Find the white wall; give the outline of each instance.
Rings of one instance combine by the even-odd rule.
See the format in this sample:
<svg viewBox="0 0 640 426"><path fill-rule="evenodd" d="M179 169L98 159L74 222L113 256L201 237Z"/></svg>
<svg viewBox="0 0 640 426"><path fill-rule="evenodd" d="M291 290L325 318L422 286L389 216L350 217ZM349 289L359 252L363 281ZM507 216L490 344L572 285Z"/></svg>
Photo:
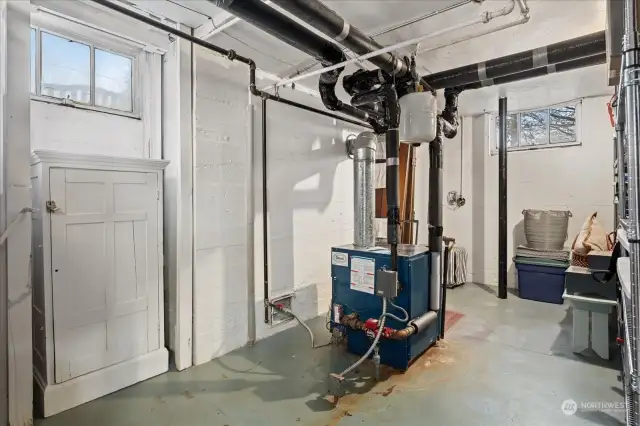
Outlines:
<svg viewBox="0 0 640 426"><path fill-rule="evenodd" d="M38 101L32 101L31 116L32 128L31 149L47 149L72 153L95 154L144 158L145 154L144 141L144 132L142 120L94 111L85 110Z"/></svg>
<svg viewBox="0 0 640 426"><path fill-rule="evenodd" d="M515 270L511 261L516 246L524 243L523 219L522 210L527 209L571 210L573 217L569 223L568 247L587 216L597 210L600 221L607 230L612 230L613 224L612 161L613 157L612 132L607 110L610 95L583 99L578 131L583 145L514 152L508 153L508 231L509 286L515 286ZM469 281L493 285L497 284L498 260L498 156L490 154L490 134L492 127L487 115L463 118L462 164L460 153L460 136L444 142L444 193L454 190L459 191L461 163L463 170L463 194L467 201L465 206L455 211L444 206L444 235L455 237L458 243L469 251ZM426 193L428 181L427 153L421 149L420 171L421 187L418 193ZM418 205L420 219L426 221L426 199ZM540 107L545 105L545 97L539 97ZM512 93L509 101L517 99L517 93ZM425 242L427 234L425 230L421 238Z"/></svg>
<svg viewBox="0 0 640 426"><path fill-rule="evenodd" d="M497 284L498 174L497 156L490 156L490 129L485 115L497 111L499 96L507 96L509 111L540 108L585 97L580 121L582 140L581 146L508 153L508 196L509 260L513 257L514 245L524 241L521 229L522 209L570 209L574 216L569 225L569 239L574 238L587 214L597 211L606 228L612 228L612 129L609 123L606 104L613 92L607 85L606 66L602 65L508 84L465 92L460 96L459 103L463 124L458 136L444 142L444 195L453 190L459 191L462 167L462 186L467 205L455 211L444 206L444 234L453 237L469 251L468 280L488 284ZM547 45L602 30L605 25L605 2L600 0L570 0L559 2L530 0L531 16L529 23L426 53L421 58L431 71L435 72ZM421 222L427 224L428 147L419 148L416 210ZM509 285L514 286L514 268L510 261ZM420 239L427 242L427 227L422 225ZM467 33L472 34L479 28L470 28ZM420 46L428 49L429 41ZM434 46L443 40L432 40ZM510 21L505 17L501 23Z"/></svg>
<svg viewBox="0 0 640 426"><path fill-rule="evenodd" d="M246 344L248 336L250 310L255 309L258 340L292 325L271 327L263 323L263 253L262 246L261 117L260 100L256 98L254 150L255 216L247 220L247 195L250 190L249 144L248 77L246 66L227 62L197 48L196 99L195 202L196 238L194 301L194 364L200 364ZM270 101L267 108L268 142L268 177L270 297L295 293L293 308L304 319L327 311L330 298L330 247L351 242L353 230L352 167L344 152L343 138L352 130L333 120ZM251 301L248 290L247 223L254 220L255 276L255 297ZM308 96L288 91L280 95L321 108L320 102Z"/></svg>

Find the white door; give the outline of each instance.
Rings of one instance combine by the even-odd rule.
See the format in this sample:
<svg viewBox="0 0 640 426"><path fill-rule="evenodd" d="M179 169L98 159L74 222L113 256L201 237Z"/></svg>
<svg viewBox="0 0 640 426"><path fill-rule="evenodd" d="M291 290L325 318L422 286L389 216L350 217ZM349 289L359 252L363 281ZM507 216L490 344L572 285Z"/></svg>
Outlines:
<svg viewBox="0 0 640 426"><path fill-rule="evenodd" d="M58 383L152 351L159 348L159 312L158 227L157 174L145 173L68 169L50 169L50 200L55 202L57 210L49 215L51 219L55 376Z"/></svg>

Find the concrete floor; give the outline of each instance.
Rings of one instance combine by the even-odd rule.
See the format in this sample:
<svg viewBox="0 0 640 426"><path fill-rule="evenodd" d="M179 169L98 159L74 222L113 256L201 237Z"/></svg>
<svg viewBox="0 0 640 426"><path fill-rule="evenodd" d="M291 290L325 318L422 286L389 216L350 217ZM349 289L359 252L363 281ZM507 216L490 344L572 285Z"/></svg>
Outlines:
<svg viewBox="0 0 640 426"><path fill-rule="evenodd" d="M378 424L425 425L523 425L624 425L624 412L580 408L581 403L621 403L623 398L615 362L603 362L571 353L571 312L568 307L525 301L511 294L506 301L496 299L493 288L469 284L448 292L448 308L466 315L448 332L445 340L429 350L404 375L385 370L381 382L373 381L369 365L363 368L347 383L336 389L328 377L329 373L339 371L355 359L336 346L310 350L308 336L300 326L208 363L181 373L171 372L45 420L36 420L36 426L131 426L135 425L182 426L306 425L310 426ZM578 402L578 411L572 415L564 414L560 406L566 399ZM311 322L323 340L328 339L322 318Z"/></svg>

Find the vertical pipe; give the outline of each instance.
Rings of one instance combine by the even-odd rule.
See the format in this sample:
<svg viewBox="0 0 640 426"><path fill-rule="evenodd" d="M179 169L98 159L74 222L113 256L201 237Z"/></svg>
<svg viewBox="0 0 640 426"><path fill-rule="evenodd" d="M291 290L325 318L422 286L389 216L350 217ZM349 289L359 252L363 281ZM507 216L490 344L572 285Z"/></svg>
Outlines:
<svg viewBox="0 0 640 426"><path fill-rule="evenodd" d="M430 284L430 309L434 311L439 311L441 307L441 257L443 238L442 213L442 197L443 189L442 168L443 164L442 157L443 127L447 121L441 118L438 121L437 134L436 139L431 142L429 146L430 163L429 172L429 186L428 207L429 229L429 249L431 257Z"/></svg>
<svg viewBox="0 0 640 426"><path fill-rule="evenodd" d="M625 219L626 215L627 195L625 189L625 166L624 143L623 141L624 137L622 130L616 130L615 143L617 163L617 185L618 189L617 193L618 197L617 212L617 219Z"/></svg>
<svg viewBox="0 0 640 426"><path fill-rule="evenodd" d="M450 244L447 242L444 249L443 258L443 266L442 271L443 279L442 277L441 296L440 325L440 339L444 339L445 335L446 319L446 301L448 269L449 267Z"/></svg>
<svg viewBox="0 0 640 426"><path fill-rule="evenodd" d="M268 324L270 321L269 296L269 267L268 260L269 256L268 249L268 198L267 175L267 99L262 98L261 104L262 110L261 124L262 128L262 199L263 207L262 211L263 221L263 256L264 266L263 270L264 278L263 288L264 300L264 322Z"/></svg>
<svg viewBox="0 0 640 426"><path fill-rule="evenodd" d="M255 279L255 236L254 232L255 210L255 144L254 140L255 132L255 108L253 102L253 96L249 92L247 109L248 123L247 162L247 173L246 177L247 185L246 209L247 237L247 303L248 313L247 317L248 321L247 340L248 346L254 345L256 338L256 320Z"/></svg>
<svg viewBox="0 0 640 426"><path fill-rule="evenodd" d="M640 228L639 193L638 180L640 176L639 163L640 139L638 118L640 118L640 61L638 57L638 47L637 8L635 0L625 0L625 33L623 41L623 58L625 66L623 76L625 121L624 126L627 144L628 178L628 208L629 226L627 230L630 244L629 254L631 266L631 310L629 343L632 355L633 372L630 378L630 384L633 394L633 406L630 413L633 425L637 421L638 409L639 404L637 391L638 383L635 375L638 370L640 354L638 352L639 311L638 301L640 294L638 286L640 277Z"/></svg>
<svg viewBox="0 0 640 426"><path fill-rule="evenodd" d="M391 270L397 271L398 256L397 249L399 230L399 132L400 108L397 93L394 86L390 85L387 91L387 117L389 125L386 135L386 154L387 158L386 177L387 211L387 240L389 244L391 253Z"/></svg>
<svg viewBox="0 0 640 426"><path fill-rule="evenodd" d="M375 242L376 236L374 227L375 221L375 174L376 144L377 138L373 132L363 132L353 141L354 191L354 245L358 248L370 248L375 246Z"/></svg>
<svg viewBox="0 0 640 426"><path fill-rule="evenodd" d="M500 97L499 102L499 118L500 122L499 133L499 227L499 282L498 297L501 299L507 299L507 97Z"/></svg>

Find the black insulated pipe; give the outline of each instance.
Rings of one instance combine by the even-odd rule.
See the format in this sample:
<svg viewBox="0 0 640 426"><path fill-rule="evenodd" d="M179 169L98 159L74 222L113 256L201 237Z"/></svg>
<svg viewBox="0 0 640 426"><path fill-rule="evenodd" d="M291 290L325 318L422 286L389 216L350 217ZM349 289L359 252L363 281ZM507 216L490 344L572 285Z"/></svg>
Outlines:
<svg viewBox="0 0 640 426"><path fill-rule="evenodd" d="M391 269L397 272L398 258L397 245L400 232L399 189L399 134L400 108L397 93L393 85L387 86L387 95L386 99L387 107L387 118L388 128L386 132L386 185L387 207L387 240L390 247L391 255Z"/></svg>
<svg viewBox="0 0 640 426"><path fill-rule="evenodd" d="M606 43L605 32L601 31L550 45L490 60L429 75L423 77L435 90L450 87L458 87L485 81L490 84L492 79L554 64L595 55L606 52Z"/></svg>
<svg viewBox="0 0 640 426"><path fill-rule="evenodd" d="M429 224L428 237L429 252L441 253L443 244L443 227L442 218L443 214L442 205L442 196L443 156L443 132L444 120L439 118L436 138L429 144L429 156L428 211ZM432 283L432 285L440 285L440 283Z"/></svg>
<svg viewBox="0 0 640 426"><path fill-rule="evenodd" d="M501 77L495 78L489 81L473 83L462 87L465 90L478 89L484 87L509 83L541 76L573 70L586 67L604 64L607 60L606 53L603 53L549 65Z"/></svg>
<svg viewBox="0 0 640 426"><path fill-rule="evenodd" d="M441 114L441 116L444 121L442 130L445 137L450 139L455 137L457 134L457 129L459 124L458 109L458 100L460 93L465 89L459 88L448 88L444 90L445 102L445 107Z"/></svg>
<svg viewBox="0 0 640 426"><path fill-rule="evenodd" d="M261 102L261 119L262 133L261 137L262 145L262 202L263 238L263 273L264 277L263 284L264 312L264 323L270 324L270 301L269 278L268 249L268 195L267 186L268 182L267 167L267 99L263 98Z"/></svg>
<svg viewBox="0 0 640 426"><path fill-rule="evenodd" d="M213 4L231 13L284 42L304 52L318 60L324 66L329 66L341 62L345 59L344 54L339 47L308 30L298 23L259 0L208 0ZM329 110L342 112L361 120L369 121L369 114L341 102L335 93L335 85L332 80L336 82L341 70L336 70L335 74L327 73L323 74L325 81L321 79L320 86L321 96L324 104Z"/></svg>
<svg viewBox="0 0 640 426"><path fill-rule="evenodd" d="M273 3L299 18L357 54L362 55L384 48L382 46L357 28L352 26L333 10L317 0L272 0ZM369 59L369 61L391 75L403 76L409 72L408 64L403 60L390 53L385 53Z"/></svg>
<svg viewBox="0 0 640 426"><path fill-rule="evenodd" d="M507 239L508 235L507 220L507 98L502 96L499 100L499 144L498 157L499 165L499 201L499 245L498 249L499 253L499 267L498 276L499 280L498 297L501 299L507 299L507 268L508 264L507 257Z"/></svg>
<svg viewBox="0 0 640 426"><path fill-rule="evenodd" d="M372 125L354 120L335 114L292 101L258 90L255 83L256 77L256 64L252 59L239 55L234 50L227 50L211 43L205 41L192 35L133 11L108 0L91 0L91 1L104 7L115 11L121 14L178 37L225 57L230 60L240 62L249 66L250 70L250 83L249 87L251 92L254 96L262 97L273 101L285 104L301 109L338 120L368 128Z"/></svg>

